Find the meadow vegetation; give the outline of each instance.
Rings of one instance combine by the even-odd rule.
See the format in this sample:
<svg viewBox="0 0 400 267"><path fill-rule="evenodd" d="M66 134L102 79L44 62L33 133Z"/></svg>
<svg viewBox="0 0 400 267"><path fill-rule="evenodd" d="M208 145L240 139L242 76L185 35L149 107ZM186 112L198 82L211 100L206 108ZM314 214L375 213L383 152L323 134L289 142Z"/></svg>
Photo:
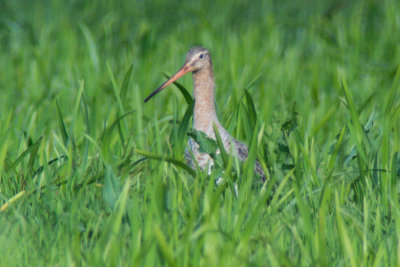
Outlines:
<svg viewBox="0 0 400 267"><path fill-rule="evenodd" d="M0 7L0 266L400 266L400 209L399 205L400 151L400 70L400 2L396 0L336 1L227 1L58 1L54 0L32 1L2 0ZM224 157L212 175L186 167L184 159L184 150L191 128L192 81L189 74L145 104L143 99L158 86L184 63L186 50L195 45L201 45L211 50L216 81L216 101L220 121L234 137L250 145L250 158L243 164L233 157ZM252 170L258 156L267 175L267 181L262 184ZM226 183L217 186L214 180L222 174ZM237 197L234 192L235 184L239 187Z"/></svg>

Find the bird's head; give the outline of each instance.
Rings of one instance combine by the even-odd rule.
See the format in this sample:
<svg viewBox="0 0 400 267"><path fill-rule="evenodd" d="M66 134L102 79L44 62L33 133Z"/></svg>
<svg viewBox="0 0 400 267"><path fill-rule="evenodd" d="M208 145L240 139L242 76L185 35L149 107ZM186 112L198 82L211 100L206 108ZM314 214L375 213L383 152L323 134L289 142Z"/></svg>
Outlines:
<svg viewBox="0 0 400 267"><path fill-rule="evenodd" d="M144 102L146 102L152 97L184 75L189 72L196 72L205 69L210 68L212 65L211 57L208 50L199 46L191 48L188 52L186 56L186 61L184 65L171 77L158 88L154 91L146 98Z"/></svg>
<svg viewBox="0 0 400 267"><path fill-rule="evenodd" d="M210 54L208 50L202 47L198 46L191 48L187 53L186 57L186 61L185 65L189 67L191 72L195 72L199 70L211 67L212 63Z"/></svg>

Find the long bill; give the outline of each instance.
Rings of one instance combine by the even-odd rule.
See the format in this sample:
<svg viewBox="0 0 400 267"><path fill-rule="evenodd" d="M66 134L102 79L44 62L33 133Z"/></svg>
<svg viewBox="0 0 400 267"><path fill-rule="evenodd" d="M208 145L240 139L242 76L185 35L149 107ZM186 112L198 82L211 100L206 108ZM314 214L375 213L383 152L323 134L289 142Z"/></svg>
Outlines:
<svg viewBox="0 0 400 267"><path fill-rule="evenodd" d="M171 77L158 88L149 95L144 101L145 103L151 98L158 93L181 77L187 73L191 71L191 69L190 67L186 62L185 65L182 67Z"/></svg>

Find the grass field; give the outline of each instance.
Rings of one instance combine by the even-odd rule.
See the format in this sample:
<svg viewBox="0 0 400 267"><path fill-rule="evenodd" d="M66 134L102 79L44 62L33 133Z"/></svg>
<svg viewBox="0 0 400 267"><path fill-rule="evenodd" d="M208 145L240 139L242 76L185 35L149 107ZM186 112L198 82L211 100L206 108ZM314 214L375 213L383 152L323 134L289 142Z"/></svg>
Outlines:
<svg viewBox="0 0 400 267"><path fill-rule="evenodd" d="M400 2L396 0L369 1L251 1L185 1L180 4L176 1L24 1L2 0L0 7L0 266L400 266L400 208L399 203L400 153L400 70ZM250 145L251 158L243 164L232 158L220 167L228 183L216 186L217 170L210 175L185 169L184 150L192 122L183 116L189 105L179 89L172 85L144 105L143 99L166 79L162 74L171 75L183 64L187 50L194 45L206 46L212 53L217 87L216 99L220 121L233 136ZM252 171L256 156L262 161L268 180L262 185ZM192 94L191 76L187 75L178 82ZM237 198L232 188L235 180L239 190Z"/></svg>

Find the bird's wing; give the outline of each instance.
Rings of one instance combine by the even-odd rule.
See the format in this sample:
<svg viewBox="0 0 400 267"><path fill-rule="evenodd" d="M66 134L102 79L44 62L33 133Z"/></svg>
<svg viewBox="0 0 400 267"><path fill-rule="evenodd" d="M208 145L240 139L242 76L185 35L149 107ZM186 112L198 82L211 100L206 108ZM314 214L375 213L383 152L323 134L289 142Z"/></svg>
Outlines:
<svg viewBox="0 0 400 267"><path fill-rule="evenodd" d="M235 148L237 156L240 160L244 161L247 159L248 155L248 149L246 145L237 140L233 138L232 137L232 141L234 145L234 150ZM255 163L254 170L255 172L261 176L262 176L262 181L265 182L266 178L266 176L264 172L260 162L259 163L258 158Z"/></svg>
<svg viewBox="0 0 400 267"><path fill-rule="evenodd" d="M248 149L246 145L237 140L233 138L231 138L234 145L234 149L236 150L236 155L239 159L243 161L247 159L248 155Z"/></svg>

